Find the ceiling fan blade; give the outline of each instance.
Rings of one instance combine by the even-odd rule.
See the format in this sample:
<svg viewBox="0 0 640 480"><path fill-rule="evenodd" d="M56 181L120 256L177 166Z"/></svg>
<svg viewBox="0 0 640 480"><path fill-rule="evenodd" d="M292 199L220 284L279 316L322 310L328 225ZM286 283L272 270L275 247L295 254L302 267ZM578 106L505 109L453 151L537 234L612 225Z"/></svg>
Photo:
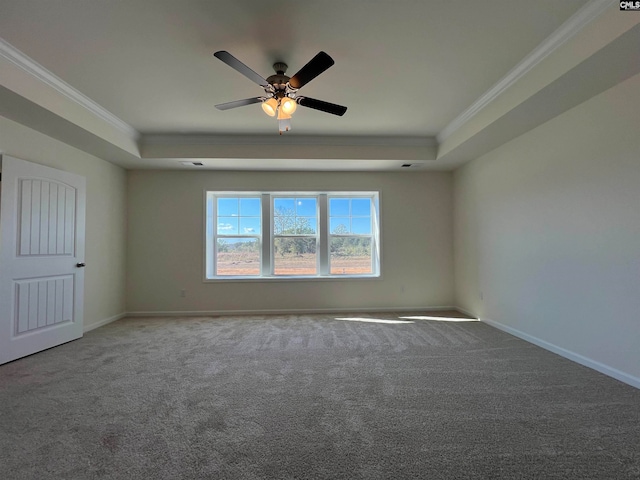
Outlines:
<svg viewBox="0 0 640 480"><path fill-rule="evenodd" d="M261 103L264 99L261 97L257 97L253 98L249 98L215 105L218 110L227 110L239 107L257 103Z"/></svg>
<svg viewBox="0 0 640 480"><path fill-rule="evenodd" d="M222 61L255 83L263 87L265 87L269 85L266 79L265 79L247 66L232 55L226 51L219 51L214 53L214 56Z"/></svg>
<svg viewBox="0 0 640 480"><path fill-rule="evenodd" d="M311 98L307 97L298 97L297 101L300 105L328 113L340 116L344 115L347 109L347 107Z"/></svg>
<svg viewBox="0 0 640 480"><path fill-rule="evenodd" d="M296 73L289 81L290 86L296 89L300 88L325 71L335 63L333 59L328 54L323 51L321 51Z"/></svg>

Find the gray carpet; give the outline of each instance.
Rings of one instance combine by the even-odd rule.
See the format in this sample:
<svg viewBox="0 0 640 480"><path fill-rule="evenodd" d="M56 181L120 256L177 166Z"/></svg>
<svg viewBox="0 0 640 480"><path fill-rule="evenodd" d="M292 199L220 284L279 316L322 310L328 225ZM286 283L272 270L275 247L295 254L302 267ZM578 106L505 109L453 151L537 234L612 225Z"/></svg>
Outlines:
<svg viewBox="0 0 640 480"><path fill-rule="evenodd" d="M408 314L363 315L124 319L89 333L82 339L0 367L0 478L5 479L367 479L640 479L640 391L477 322L454 322L399 318ZM379 323L374 320L391 320L412 323ZM375 322L352 320L358 316Z"/></svg>

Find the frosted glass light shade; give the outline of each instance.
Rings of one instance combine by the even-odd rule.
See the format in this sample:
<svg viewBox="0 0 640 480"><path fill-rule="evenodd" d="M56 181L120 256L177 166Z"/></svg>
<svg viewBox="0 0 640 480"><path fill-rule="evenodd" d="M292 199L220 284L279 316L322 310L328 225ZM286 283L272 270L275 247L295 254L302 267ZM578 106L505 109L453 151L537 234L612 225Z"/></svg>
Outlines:
<svg viewBox="0 0 640 480"><path fill-rule="evenodd" d="M295 100L291 98L286 97L282 99L280 103L280 107L284 113L290 115L295 112L296 108L297 108L297 104Z"/></svg>
<svg viewBox="0 0 640 480"><path fill-rule="evenodd" d="M274 98L270 98L262 103L262 108L264 112L268 115L272 117L276 115L278 104L277 100Z"/></svg>

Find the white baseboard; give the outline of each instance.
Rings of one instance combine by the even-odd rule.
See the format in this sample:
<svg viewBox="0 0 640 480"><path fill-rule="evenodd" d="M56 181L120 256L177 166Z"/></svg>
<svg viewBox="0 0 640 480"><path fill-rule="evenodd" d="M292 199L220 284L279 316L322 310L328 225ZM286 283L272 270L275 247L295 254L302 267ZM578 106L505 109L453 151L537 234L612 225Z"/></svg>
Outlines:
<svg viewBox="0 0 640 480"><path fill-rule="evenodd" d="M383 308L379 307L361 308L339 308L317 309L284 309L270 310L266 309L256 310L222 310L200 311L139 311L127 312L126 316L133 317L186 317L199 316L252 315L284 315L289 314L293 315L308 314L330 314L343 313L408 312L421 312L436 311L459 310L455 307L449 306L438 306L434 307L413 307L409 308L391 307Z"/></svg>
<svg viewBox="0 0 640 480"><path fill-rule="evenodd" d="M126 313L122 313L117 315L104 319L94 323L83 326L83 333L86 333L90 331L123 318L128 315Z"/></svg>
<svg viewBox="0 0 640 480"><path fill-rule="evenodd" d="M463 314L473 318L477 320L478 316L471 312L465 309L459 307L455 307L453 308Z"/></svg>
<svg viewBox="0 0 640 480"><path fill-rule="evenodd" d="M579 354L545 341L516 329L487 318L481 318L480 320L485 323L500 330L566 358L577 363L597 371L634 387L640 389L640 378L634 376ZM458 310L463 311L459 307Z"/></svg>

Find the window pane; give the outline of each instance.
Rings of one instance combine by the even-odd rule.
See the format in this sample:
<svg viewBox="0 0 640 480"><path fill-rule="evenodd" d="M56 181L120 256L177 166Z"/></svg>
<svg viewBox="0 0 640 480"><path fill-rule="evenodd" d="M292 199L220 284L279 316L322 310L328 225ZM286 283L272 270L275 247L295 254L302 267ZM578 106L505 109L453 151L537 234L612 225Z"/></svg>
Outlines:
<svg viewBox="0 0 640 480"><path fill-rule="evenodd" d="M249 238L218 238L216 246L216 275L225 276L233 275L236 276L260 275L260 244L257 239Z"/></svg>
<svg viewBox="0 0 640 480"><path fill-rule="evenodd" d="M260 227L261 213L260 202L260 198L252 197L230 197L228 198L218 198L217 201L217 233L220 235L256 234L257 235L261 234Z"/></svg>
<svg viewBox="0 0 640 480"><path fill-rule="evenodd" d="M316 217L296 217L296 234L315 235L317 231L317 222Z"/></svg>
<svg viewBox="0 0 640 480"><path fill-rule="evenodd" d="M330 234L346 234L350 233L350 219L347 217L330 217Z"/></svg>
<svg viewBox="0 0 640 480"><path fill-rule="evenodd" d="M352 220L352 233L357 234L371 234L371 217L353 217Z"/></svg>
<svg viewBox="0 0 640 480"><path fill-rule="evenodd" d="M316 238L310 238L286 237L274 239L274 273L277 275L315 275L317 271Z"/></svg>
<svg viewBox="0 0 640 480"><path fill-rule="evenodd" d="M261 235L260 224L260 217L240 217L240 234L257 235Z"/></svg>
<svg viewBox="0 0 640 480"><path fill-rule="evenodd" d="M223 235L238 234L238 217L223 217L219 216L218 219L217 230L218 234Z"/></svg>
<svg viewBox="0 0 640 480"><path fill-rule="evenodd" d="M337 237L332 237L330 241L330 273L338 275L347 275L372 274L371 238Z"/></svg>
<svg viewBox="0 0 640 480"><path fill-rule="evenodd" d="M218 201L217 212L218 216L237 216L239 212L238 211L238 198L219 198Z"/></svg>
<svg viewBox="0 0 640 480"><path fill-rule="evenodd" d="M296 201L296 215L301 216L316 216L317 209L316 204L316 198L297 198Z"/></svg>
<svg viewBox="0 0 640 480"><path fill-rule="evenodd" d="M351 202L351 215L356 216L371 216L371 200L368 198L354 198Z"/></svg>
<svg viewBox="0 0 640 480"><path fill-rule="evenodd" d="M330 198L329 216L349 216L349 199L343 198Z"/></svg>
<svg viewBox="0 0 640 480"><path fill-rule="evenodd" d="M283 234L295 234L296 221L295 220L295 200L292 198L276 198L274 201L274 232L276 235Z"/></svg>
<svg viewBox="0 0 640 480"><path fill-rule="evenodd" d="M261 212L260 199L258 198L240 198L240 212L239 212L241 216L261 216Z"/></svg>
<svg viewBox="0 0 640 480"><path fill-rule="evenodd" d="M276 235L289 234L295 234L296 230L295 228L296 224L295 217L294 215L274 215L274 232Z"/></svg>
<svg viewBox="0 0 640 480"><path fill-rule="evenodd" d="M317 198L278 198L274 200L274 233L277 235L316 235L318 227L317 224Z"/></svg>
<svg viewBox="0 0 640 480"><path fill-rule="evenodd" d="M274 209L275 215L295 215L295 198L276 198L274 201Z"/></svg>

